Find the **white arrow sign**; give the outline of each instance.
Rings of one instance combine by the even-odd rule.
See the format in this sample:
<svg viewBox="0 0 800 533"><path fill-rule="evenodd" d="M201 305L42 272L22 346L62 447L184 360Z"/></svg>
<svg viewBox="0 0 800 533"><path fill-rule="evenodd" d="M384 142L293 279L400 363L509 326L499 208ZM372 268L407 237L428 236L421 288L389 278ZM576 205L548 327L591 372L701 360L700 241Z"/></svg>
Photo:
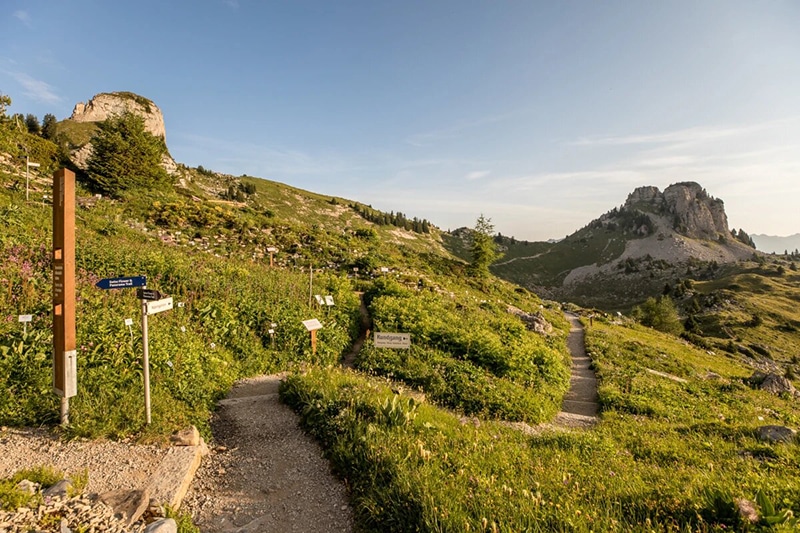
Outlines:
<svg viewBox="0 0 800 533"><path fill-rule="evenodd" d="M154 301L150 301L146 303L147 310L147 314L150 315L156 314L165 311L173 309L173 297L169 297L163 299Z"/></svg>

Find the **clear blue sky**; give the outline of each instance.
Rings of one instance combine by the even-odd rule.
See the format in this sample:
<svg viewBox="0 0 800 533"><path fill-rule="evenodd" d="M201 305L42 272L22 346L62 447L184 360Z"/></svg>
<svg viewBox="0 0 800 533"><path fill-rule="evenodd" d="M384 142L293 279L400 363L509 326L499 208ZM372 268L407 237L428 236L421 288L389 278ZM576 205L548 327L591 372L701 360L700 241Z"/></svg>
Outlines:
<svg viewBox="0 0 800 533"><path fill-rule="evenodd" d="M0 20L0 92L13 97L12 112L69 117L74 104L106 91L132 91L152 99L164 112L169 150L179 162L234 174L254 175L428 219L445 229L472 225L481 212L492 219L498 232L531 240L561 238L617 205L637 186L696 181L725 202L730 225L754 233L786 235L800 231L800 1L673 0L660 2L618 1L294 1L222 0L171 1L6 0Z"/></svg>

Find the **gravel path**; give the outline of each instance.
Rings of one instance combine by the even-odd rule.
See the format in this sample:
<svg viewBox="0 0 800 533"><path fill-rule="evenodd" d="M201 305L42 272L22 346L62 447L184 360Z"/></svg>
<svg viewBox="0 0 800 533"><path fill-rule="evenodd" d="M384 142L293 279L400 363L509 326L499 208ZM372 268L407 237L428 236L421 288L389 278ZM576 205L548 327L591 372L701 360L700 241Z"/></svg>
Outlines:
<svg viewBox="0 0 800 533"><path fill-rule="evenodd" d="M585 349L585 335L584 328L577 315L570 313L564 313L571 326L567 342L572 358L570 388L563 400L562 409L553 422L553 425L571 427L588 427L597 423L599 409L597 389L598 385L595 373L591 368L591 360L587 355Z"/></svg>
<svg viewBox="0 0 800 533"><path fill-rule="evenodd" d="M211 425L216 446L202 464L182 507L191 512L202 533L348 532L353 530L352 514L344 485L333 476L318 444L300 429L296 413L278 401L278 390L281 374L244 380L236 385L222 404Z"/></svg>
<svg viewBox="0 0 800 533"><path fill-rule="evenodd" d="M87 493L99 493L119 489L136 489L145 486L167 452L167 448L152 446L135 445L128 441L118 442L100 440L63 442L54 431L43 429L19 428L0 428L0 479L8 477L22 469L40 466L49 466L63 472L68 476L81 473L86 469L89 475Z"/></svg>

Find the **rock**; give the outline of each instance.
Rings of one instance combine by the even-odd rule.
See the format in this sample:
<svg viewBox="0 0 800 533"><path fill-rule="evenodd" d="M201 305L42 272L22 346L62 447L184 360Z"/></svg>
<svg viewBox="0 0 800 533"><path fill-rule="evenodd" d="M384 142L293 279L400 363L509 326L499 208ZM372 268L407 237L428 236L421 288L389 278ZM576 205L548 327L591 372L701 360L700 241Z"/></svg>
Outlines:
<svg viewBox="0 0 800 533"><path fill-rule="evenodd" d="M788 427L775 425L767 425L756 428L756 430L758 439L762 441L774 443L790 443L796 438L796 431Z"/></svg>
<svg viewBox="0 0 800 533"><path fill-rule="evenodd" d="M116 515L120 515L125 519L127 526L139 520L151 501L147 489L143 490L116 490L107 492L100 495L100 500L112 508Z"/></svg>
<svg viewBox="0 0 800 533"><path fill-rule="evenodd" d="M198 429L194 426L185 429L174 432L170 437L170 440L174 446L199 446L201 441Z"/></svg>
<svg viewBox="0 0 800 533"><path fill-rule="evenodd" d="M32 482L29 480L23 479L16 485L16 489L19 491L30 494L35 494L38 490L39 484Z"/></svg>
<svg viewBox="0 0 800 533"><path fill-rule="evenodd" d="M90 122L102 122L113 116L119 116L127 111L142 117L145 123L145 130L155 136L166 140L165 126L162 112L152 101L144 97L128 92L98 93L87 103L80 102L76 104L69 120L81 123ZM73 149L70 154L70 159L79 169L86 170L88 161L92 151L92 143L86 143ZM165 154L162 159L162 165L170 175L176 174L178 170L177 164L169 154Z"/></svg>
<svg viewBox="0 0 800 533"><path fill-rule="evenodd" d="M144 533L177 533L177 525L174 519L170 518L166 518L154 522L150 524L145 528Z"/></svg>
<svg viewBox="0 0 800 533"><path fill-rule="evenodd" d="M528 313L520 309L513 306L508 306L507 311L508 312L520 318L526 325L528 329L540 334L546 335L552 332L552 326L544 317L540 312L534 314Z"/></svg>
<svg viewBox="0 0 800 533"><path fill-rule="evenodd" d="M126 112L130 112L140 116L145 120L145 129L153 135L165 139L165 126L162 112L152 101L144 97L128 92L114 92L96 94L88 103L79 102L74 108L70 119L76 122L101 122L112 116L120 115Z"/></svg>
<svg viewBox="0 0 800 533"><path fill-rule="evenodd" d="M66 497L67 493L74 487L71 481L66 479L60 481L48 488L43 492L43 496L48 497Z"/></svg>
<svg viewBox="0 0 800 533"><path fill-rule="evenodd" d="M776 395L779 395L783 393L788 393L793 395L797 392L791 381L784 377L774 373L768 373L760 385L761 389Z"/></svg>
<svg viewBox="0 0 800 533"><path fill-rule="evenodd" d="M755 371L754 374L745 380L749 385L771 393L777 395L785 393L796 396L800 394L790 381L786 378L773 372L766 373L761 371Z"/></svg>

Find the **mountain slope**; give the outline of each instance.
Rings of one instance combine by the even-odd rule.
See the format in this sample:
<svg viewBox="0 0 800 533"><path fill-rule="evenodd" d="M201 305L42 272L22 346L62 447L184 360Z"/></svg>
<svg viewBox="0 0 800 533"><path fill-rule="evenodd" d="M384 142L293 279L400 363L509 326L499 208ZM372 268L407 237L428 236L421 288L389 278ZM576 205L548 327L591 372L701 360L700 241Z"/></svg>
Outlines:
<svg viewBox="0 0 800 533"><path fill-rule="evenodd" d="M749 237L742 233L734 236L729 229L722 201L709 196L700 185L690 182L673 184L662 192L654 187L641 187L632 192L621 207L613 209L561 241L554 243L521 243L503 239L506 256L492 267L494 273L555 299L573 301L583 305L614 309L622 309L660 292L666 283L673 283L688 274L708 278L719 265L735 262L752 256L755 251L749 244Z"/></svg>

